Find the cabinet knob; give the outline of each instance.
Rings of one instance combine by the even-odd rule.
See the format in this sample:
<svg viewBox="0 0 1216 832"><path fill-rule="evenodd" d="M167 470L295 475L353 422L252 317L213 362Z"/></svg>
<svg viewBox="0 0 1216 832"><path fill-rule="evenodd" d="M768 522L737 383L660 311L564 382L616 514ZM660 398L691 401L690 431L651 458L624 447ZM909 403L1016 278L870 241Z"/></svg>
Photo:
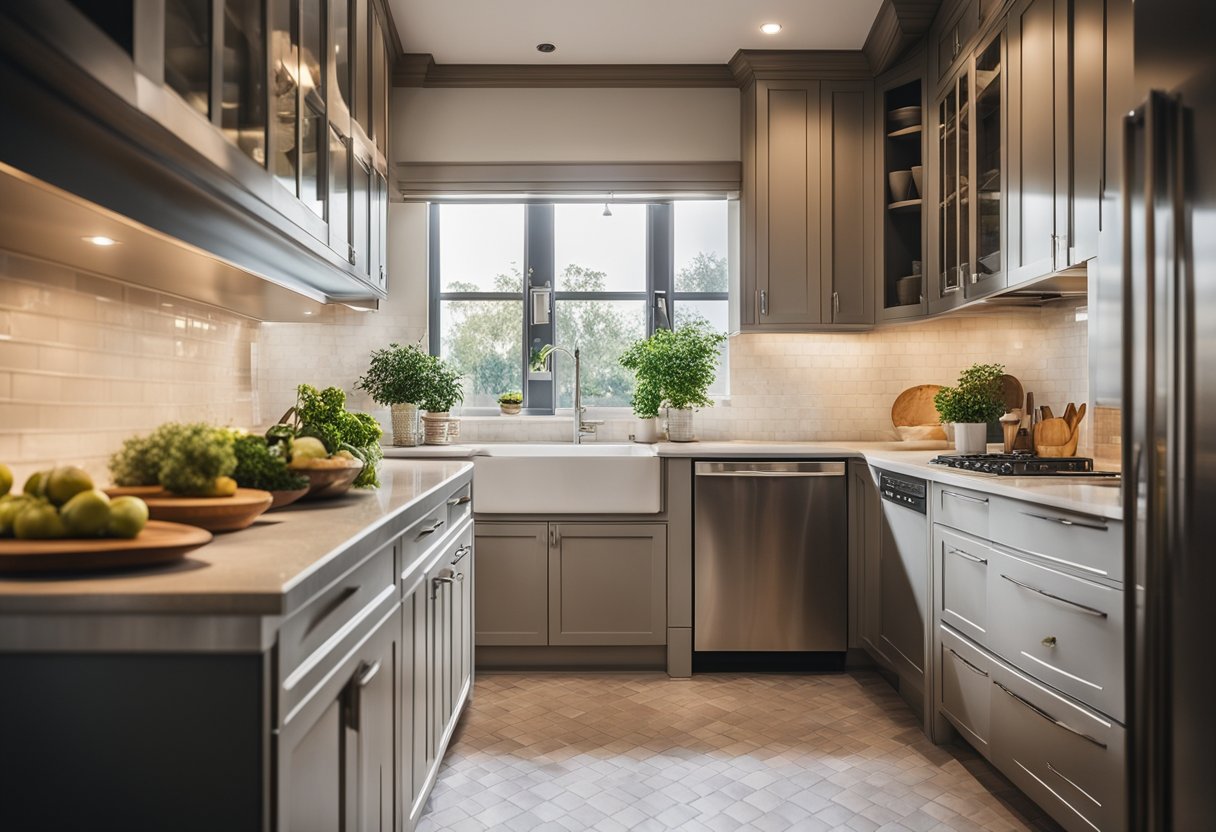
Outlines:
<svg viewBox="0 0 1216 832"><path fill-rule="evenodd" d="M1041 644L1046 647L1054 648L1057 644L1057 640L1055 636L1046 636L1041 640Z"/></svg>

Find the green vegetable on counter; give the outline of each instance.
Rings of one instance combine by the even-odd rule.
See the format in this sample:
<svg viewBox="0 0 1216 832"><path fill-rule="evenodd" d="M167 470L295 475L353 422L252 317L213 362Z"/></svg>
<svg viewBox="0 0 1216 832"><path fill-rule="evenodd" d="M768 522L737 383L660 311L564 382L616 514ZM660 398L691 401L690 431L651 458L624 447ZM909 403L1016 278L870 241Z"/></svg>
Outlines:
<svg viewBox="0 0 1216 832"><path fill-rule="evenodd" d="M237 463L232 475L240 487L260 489L270 491L282 491L297 490L308 486L308 478L293 473L288 469L283 457L275 452L280 446L270 447L262 437L251 435L237 435L232 443Z"/></svg>
<svg viewBox="0 0 1216 832"><path fill-rule="evenodd" d="M203 423L185 425L172 425L178 430L167 447L159 471L159 483L169 491L183 496L210 496L216 493L218 479L231 476L237 463L230 431Z"/></svg>
<svg viewBox="0 0 1216 832"><path fill-rule="evenodd" d="M329 387L321 390L304 383L297 388L297 403L281 421L290 426L294 436L312 436L321 440L331 454L345 447L366 463L353 485L359 488L379 488L378 470L383 454L379 444L382 433L379 423L368 414L349 412L345 405L345 393L338 387Z"/></svg>

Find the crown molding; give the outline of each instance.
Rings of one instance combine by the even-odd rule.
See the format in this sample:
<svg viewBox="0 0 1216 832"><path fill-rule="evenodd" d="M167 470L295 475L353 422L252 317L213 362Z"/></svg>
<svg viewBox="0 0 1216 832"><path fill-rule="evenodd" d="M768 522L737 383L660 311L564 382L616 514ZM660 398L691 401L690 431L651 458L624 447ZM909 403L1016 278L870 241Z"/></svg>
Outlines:
<svg viewBox="0 0 1216 832"><path fill-rule="evenodd" d="M437 64L429 53L400 55L394 67L394 86L440 88L598 88L644 87L665 88L735 87L736 83L728 66L721 64L559 64L555 65L525 64Z"/></svg>
<svg viewBox="0 0 1216 832"><path fill-rule="evenodd" d="M738 50L728 64L736 84L743 88L757 80L827 79L871 79L873 75L868 58L861 50Z"/></svg>
<svg viewBox="0 0 1216 832"><path fill-rule="evenodd" d="M579 162L439 163L406 162L397 164L397 190L406 200L469 195L526 194L532 197L610 192L626 196L632 193L709 193L738 192L741 179L741 163L737 161L704 161L696 162Z"/></svg>
<svg viewBox="0 0 1216 832"><path fill-rule="evenodd" d="M941 0L884 0L861 51L867 56L873 72L877 75L894 65L906 52L928 32L941 4Z"/></svg>

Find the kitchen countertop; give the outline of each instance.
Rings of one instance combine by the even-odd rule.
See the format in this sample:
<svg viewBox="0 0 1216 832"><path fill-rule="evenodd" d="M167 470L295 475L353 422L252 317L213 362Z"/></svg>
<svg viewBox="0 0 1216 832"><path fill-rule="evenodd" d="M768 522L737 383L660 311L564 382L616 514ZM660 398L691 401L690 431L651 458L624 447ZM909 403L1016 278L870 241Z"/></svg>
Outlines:
<svg viewBox="0 0 1216 832"><path fill-rule="evenodd" d="M403 514L431 494L445 488L473 469L469 461L416 461L386 460L381 469L381 487L374 491L355 491L334 500L300 503L261 517L246 530L216 535L212 542L189 554L184 561L168 567L138 572L97 573L87 577L0 577L0 614L86 613L255 615L286 616L315 590L306 578L333 569L336 576L353 564L342 563L342 556L375 532L400 521Z"/></svg>
<svg viewBox="0 0 1216 832"><path fill-rule="evenodd" d="M1083 479L1048 477L1003 477L960 471L929 464L930 459L952 449L945 441L894 441L880 442L826 441L733 441L661 442L653 446L660 457L687 458L712 458L745 457L755 458L824 457L864 458L871 465L938 482L1070 511L1117 520L1122 518L1121 490L1118 479ZM386 449L386 453L403 456L442 456L471 459L477 456L481 447L498 443L487 443Z"/></svg>

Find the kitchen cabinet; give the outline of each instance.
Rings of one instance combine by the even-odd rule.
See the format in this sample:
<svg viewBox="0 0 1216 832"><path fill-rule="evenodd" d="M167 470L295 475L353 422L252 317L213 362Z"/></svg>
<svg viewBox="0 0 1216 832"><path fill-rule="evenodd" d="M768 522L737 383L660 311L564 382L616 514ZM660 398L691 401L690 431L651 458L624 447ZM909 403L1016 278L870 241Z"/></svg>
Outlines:
<svg viewBox="0 0 1216 832"><path fill-rule="evenodd" d="M548 574L549 564L548 523L498 523L480 522L477 526L478 567L483 591L475 596L476 620L476 645L544 645L548 643Z"/></svg>
<svg viewBox="0 0 1216 832"><path fill-rule="evenodd" d="M153 0L136 4L128 48L67 0L17 5L0 10L13 79L1 116L26 131L0 146L0 157L9 165L245 269L317 299L352 301L384 298L383 242L387 220L389 48L386 27L373 0L215 0ZM99 137L62 124L84 117L106 129ZM197 298L215 304L215 288L202 286ZM64 160L79 156L91 162L79 172ZM55 135L53 143L34 138Z"/></svg>
<svg viewBox="0 0 1216 832"><path fill-rule="evenodd" d="M978 31L981 13L979 0L963 0L953 3L953 9L945 9L947 24L939 28L935 27L938 76L939 80L944 78L961 63L965 61L971 39Z"/></svg>
<svg viewBox="0 0 1216 832"><path fill-rule="evenodd" d="M858 584L859 613L857 622L859 641L869 654L889 669L891 664L883 652L880 639L880 551L879 536L881 507L875 482L868 466L850 464L850 506L855 515L851 545L858 546L860 570L857 578Z"/></svg>
<svg viewBox="0 0 1216 832"><path fill-rule="evenodd" d="M881 154L879 190L879 227L883 234L876 252L879 259L877 267L878 318L882 321L920 317L927 312L924 269L927 228L925 191L931 183L924 180L926 136L923 56L916 56L906 65L884 75L877 82L878 119L882 135L880 142ZM891 173L911 172L915 166L921 169L922 176L920 189L913 184L908 194L890 193L889 177ZM912 106L920 111L914 124L908 124L909 119L897 117L896 112Z"/></svg>
<svg viewBox="0 0 1216 832"><path fill-rule="evenodd" d="M477 529L479 582L485 589L475 596L476 645L484 646L602 645L617 646L666 644L667 632L667 528L665 524L556 522L544 523L480 523Z"/></svg>
<svg viewBox="0 0 1216 832"><path fill-rule="evenodd" d="M823 80L800 78L789 80L757 80L744 91L744 190L746 206L743 221L744 249L742 284L743 329L752 331L814 329L864 326L873 323L873 186L874 177L873 88L872 80Z"/></svg>
<svg viewBox="0 0 1216 832"><path fill-rule="evenodd" d="M934 657L933 737L940 742L956 730L1067 830L1121 830L1124 774L1123 605L1121 530L1120 522L934 483L933 492Z"/></svg>
<svg viewBox="0 0 1216 832"><path fill-rule="evenodd" d="M657 645L666 643L666 526L661 524L616 524L554 523L549 525L549 643L556 645Z"/></svg>

